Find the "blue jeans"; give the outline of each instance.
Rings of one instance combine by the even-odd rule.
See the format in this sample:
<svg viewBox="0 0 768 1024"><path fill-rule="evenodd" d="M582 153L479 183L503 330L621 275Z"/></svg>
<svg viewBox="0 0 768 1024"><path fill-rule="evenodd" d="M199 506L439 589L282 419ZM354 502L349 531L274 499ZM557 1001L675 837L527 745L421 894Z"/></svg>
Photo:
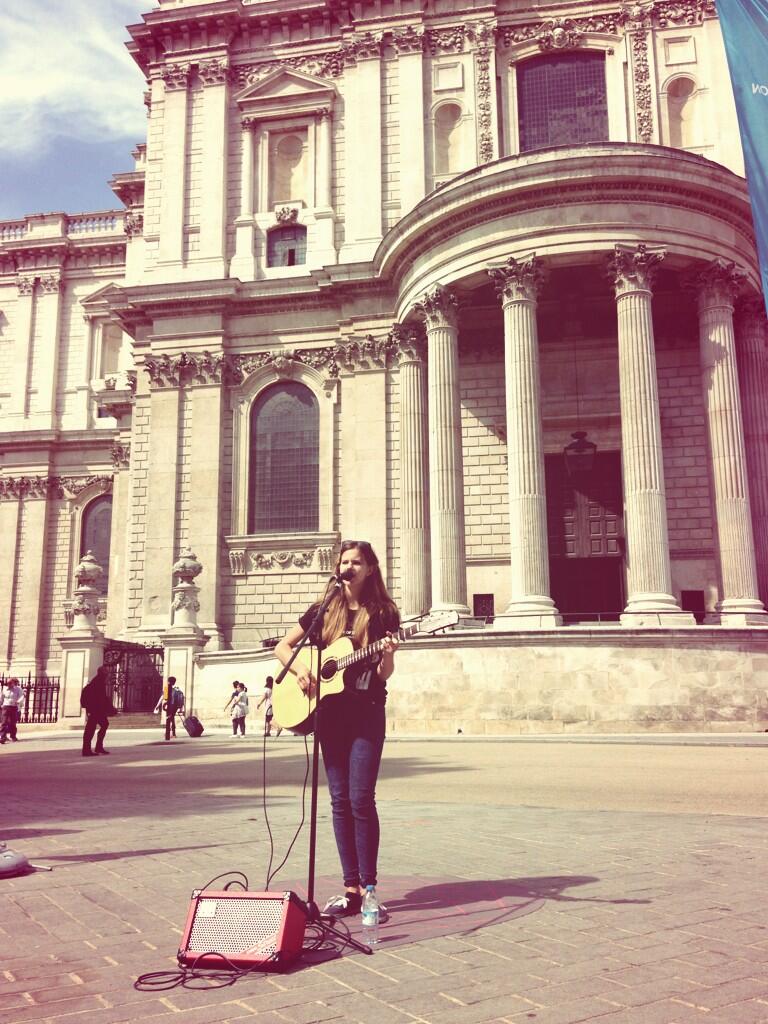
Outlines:
<svg viewBox="0 0 768 1024"><path fill-rule="evenodd" d="M333 825L345 886L376 885L380 827L375 801L375 790L385 735L385 707L353 695L342 693L323 700L319 708L318 731L331 800Z"/></svg>

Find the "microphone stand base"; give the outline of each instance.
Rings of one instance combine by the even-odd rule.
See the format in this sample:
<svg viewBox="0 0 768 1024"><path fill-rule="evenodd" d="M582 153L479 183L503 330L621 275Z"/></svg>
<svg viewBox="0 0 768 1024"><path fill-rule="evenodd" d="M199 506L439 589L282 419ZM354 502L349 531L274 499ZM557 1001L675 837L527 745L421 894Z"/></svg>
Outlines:
<svg viewBox="0 0 768 1024"><path fill-rule="evenodd" d="M316 926L326 938L333 936L342 946L349 946L367 955L373 955L373 950L368 946L346 933L346 934L335 927L336 918L330 915L323 915L314 901L307 901L305 905L307 916L307 923Z"/></svg>

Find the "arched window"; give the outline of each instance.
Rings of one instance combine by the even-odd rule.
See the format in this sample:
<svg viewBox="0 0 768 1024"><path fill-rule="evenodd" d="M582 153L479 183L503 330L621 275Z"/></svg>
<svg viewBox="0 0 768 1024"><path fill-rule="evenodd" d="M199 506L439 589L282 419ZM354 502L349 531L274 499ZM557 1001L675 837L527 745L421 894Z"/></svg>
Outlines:
<svg viewBox="0 0 768 1024"><path fill-rule="evenodd" d="M462 115L461 107L454 103L449 103L441 106L435 112L434 123L435 174L440 175L455 173L461 169L462 158L463 126L461 121Z"/></svg>
<svg viewBox="0 0 768 1024"><path fill-rule="evenodd" d="M102 591L107 594L108 588L110 552L112 506L112 497L108 495L102 495L91 501L85 508L82 515L81 538L79 558L90 550L105 572L101 581Z"/></svg>
<svg viewBox="0 0 768 1024"><path fill-rule="evenodd" d="M307 131L303 130L281 135L270 134L269 147L269 161L270 205L291 200L306 200L307 158Z"/></svg>
<svg viewBox="0 0 768 1024"><path fill-rule="evenodd" d="M673 80L669 85L667 91L667 108L669 132L669 146L679 148L687 148L696 144L695 137L695 111L696 105L695 84L693 80L687 77L681 77Z"/></svg>
<svg viewBox="0 0 768 1024"><path fill-rule="evenodd" d="M281 267L299 265L306 263L307 231L305 226L296 224L273 228L267 233L267 267Z"/></svg>
<svg viewBox="0 0 768 1024"><path fill-rule="evenodd" d="M543 148L608 140L608 113L604 54L598 52L588 51L537 56L523 62L517 68L517 82L520 153Z"/></svg>
<svg viewBox="0 0 768 1024"><path fill-rule="evenodd" d="M318 530L319 510L319 410L316 398L305 385L293 382L271 385L256 399L251 410L249 464L248 533L310 532Z"/></svg>

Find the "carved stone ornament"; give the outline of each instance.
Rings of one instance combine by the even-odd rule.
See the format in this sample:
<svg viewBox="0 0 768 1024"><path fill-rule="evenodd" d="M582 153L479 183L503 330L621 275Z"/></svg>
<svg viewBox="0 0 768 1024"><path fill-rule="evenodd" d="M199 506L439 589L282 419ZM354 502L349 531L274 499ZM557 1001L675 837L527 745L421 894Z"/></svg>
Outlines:
<svg viewBox="0 0 768 1024"><path fill-rule="evenodd" d="M429 30L425 33L427 48L433 56L448 53L462 53L465 48L465 32L463 24L446 28Z"/></svg>
<svg viewBox="0 0 768 1024"><path fill-rule="evenodd" d="M46 294L57 294L61 291L62 281L60 272L51 272L40 275L39 282L41 291Z"/></svg>
<svg viewBox="0 0 768 1024"><path fill-rule="evenodd" d="M644 290L651 291L659 267L666 255L666 250L662 247L650 247L642 242L636 246L615 245L614 254L609 258L608 267L609 276L612 276L617 298L628 291Z"/></svg>
<svg viewBox="0 0 768 1024"><path fill-rule="evenodd" d="M223 85L227 84L230 79L230 70L227 62L220 59L213 59L211 60L201 61L198 65L198 73L204 87Z"/></svg>
<svg viewBox="0 0 768 1024"><path fill-rule="evenodd" d="M89 476L28 476L0 478L0 500L36 499L41 500L52 499L75 498L87 487L97 485L101 494L111 490L113 480L112 476L93 475Z"/></svg>
<svg viewBox="0 0 768 1024"><path fill-rule="evenodd" d="M232 362L230 356L205 350L201 353L189 353L183 352L175 356L162 354L155 358L145 359L144 368L149 375L151 388L175 388L203 384L230 383L232 376Z"/></svg>
<svg viewBox="0 0 768 1024"><path fill-rule="evenodd" d="M233 576L246 577L250 575L274 575L284 573L330 573L334 567L337 541L335 535L308 535L279 546L281 541L288 541L288 537L272 539L264 537L228 537L230 568Z"/></svg>
<svg viewBox="0 0 768 1024"><path fill-rule="evenodd" d="M619 24L617 14L607 12L592 16L567 19L567 28L564 19L550 19L529 24L519 24L504 26L499 32L503 46L508 47L527 42L551 39L552 43L551 49L562 48L555 44L554 33L557 22L564 22L561 27L574 34L574 38L582 37L588 33L618 35ZM558 44L564 39L559 31L557 37ZM580 41L573 41L575 46L581 45Z"/></svg>
<svg viewBox="0 0 768 1024"><path fill-rule="evenodd" d="M335 347L327 346L319 349L301 349L293 351L271 351L231 357L231 383L239 384L253 372L268 367L280 375L286 376L295 368L296 364L303 364L319 371L325 371L330 378L337 378L339 374L339 367L337 359L337 351Z"/></svg>
<svg viewBox="0 0 768 1024"><path fill-rule="evenodd" d="M579 31L572 19L557 18L548 22L537 32L536 37L541 51L572 49L580 46L584 38L583 33Z"/></svg>
<svg viewBox="0 0 768 1024"><path fill-rule="evenodd" d="M743 349L768 362L768 349L766 342L768 335L768 319L766 315L766 305L763 297L755 295L746 295L739 300L737 308L737 341Z"/></svg>
<svg viewBox="0 0 768 1024"><path fill-rule="evenodd" d="M298 219L299 211L297 207L291 207L285 206L275 210L275 216L277 223L284 225L288 225L296 223Z"/></svg>
<svg viewBox="0 0 768 1024"><path fill-rule="evenodd" d="M405 29L398 31L394 31L391 36L391 43L398 54L422 53L425 43L425 33L423 29L418 29L411 25L407 25Z"/></svg>
<svg viewBox="0 0 768 1024"><path fill-rule="evenodd" d="M130 464L130 459L131 447L130 443L122 443L115 441L112 446L111 453L113 464L116 470L128 468Z"/></svg>
<svg viewBox="0 0 768 1024"><path fill-rule="evenodd" d="M33 294L36 277L33 275L22 274L17 276L15 282L20 296L28 296Z"/></svg>
<svg viewBox="0 0 768 1024"><path fill-rule="evenodd" d="M345 60L345 49L340 49L320 54L308 54L263 62L258 64L246 64L237 66L232 72L240 86L256 84L275 71L288 68L299 71L303 71L321 78L337 78L344 74Z"/></svg>
<svg viewBox="0 0 768 1024"><path fill-rule="evenodd" d="M188 590L176 589L172 603L172 609L177 612L182 610L196 614L200 611L200 605L197 596L198 588L192 587Z"/></svg>
<svg viewBox="0 0 768 1024"><path fill-rule="evenodd" d="M502 266L489 268L487 272L504 304L516 301L535 301L544 278L544 272L542 260L532 254L520 260L510 256Z"/></svg>
<svg viewBox="0 0 768 1024"><path fill-rule="evenodd" d="M378 337L369 334L362 338L354 338L337 346L337 356L339 365L349 372L367 369L385 369L390 356L394 349L394 345L389 334Z"/></svg>
<svg viewBox="0 0 768 1024"><path fill-rule="evenodd" d="M124 218L124 232L129 238L143 234L143 226L144 218L142 213L134 213L128 212Z"/></svg>
<svg viewBox="0 0 768 1024"><path fill-rule="evenodd" d="M422 324L417 325L413 324L393 324L390 334L394 354L400 365L407 362L423 363L426 359L427 351L426 340Z"/></svg>
<svg viewBox="0 0 768 1024"><path fill-rule="evenodd" d="M87 551L74 570L74 575L79 587L85 586L92 587L98 585L104 575L104 571L102 567L96 559L92 551Z"/></svg>
<svg viewBox="0 0 768 1024"><path fill-rule="evenodd" d="M91 594L87 593L77 593L72 601L70 608L73 617L84 617L89 624L98 620L99 616L101 603L98 594Z"/></svg>
<svg viewBox="0 0 768 1024"><path fill-rule="evenodd" d="M381 57L383 41L383 34L367 32L351 37L347 42L344 48L344 58L346 66L354 66L359 60L376 59Z"/></svg>
<svg viewBox="0 0 768 1024"><path fill-rule="evenodd" d="M269 553L250 551L251 570L255 572L268 572L277 569L283 571L300 569L305 570L310 568L314 560L315 551L294 551L283 550Z"/></svg>
<svg viewBox="0 0 768 1024"><path fill-rule="evenodd" d="M623 7L620 18L629 33L630 43L632 82L634 97L636 134L638 141L649 144L653 138L653 118L651 78L648 51L648 34L652 27L653 4L628 4Z"/></svg>
<svg viewBox="0 0 768 1024"><path fill-rule="evenodd" d="M733 306L747 279L746 273L731 262L720 259L713 261L695 275L695 280L700 307L707 307L723 305Z"/></svg>
<svg viewBox="0 0 768 1024"><path fill-rule="evenodd" d="M664 28L680 26L691 26L701 24L706 17L716 17L717 13L714 0L683 0L679 2L675 0L669 0L669 2L655 2L653 9L654 23L660 28Z"/></svg>
<svg viewBox="0 0 768 1024"><path fill-rule="evenodd" d="M191 64L171 64L162 68L160 75L165 84L166 91L176 91L186 89L188 85L190 76L191 68Z"/></svg>
<svg viewBox="0 0 768 1024"><path fill-rule="evenodd" d="M467 28L467 36L476 44L475 64L476 98L478 145L478 163L483 164L492 161L495 157L494 145L491 76L491 58L495 50L495 29L487 23L479 23Z"/></svg>
<svg viewBox="0 0 768 1024"><path fill-rule="evenodd" d="M178 559L172 567L172 573L177 576L184 583L191 584L196 577L202 572L203 566L189 546L181 547Z"/></svg>
<svg viewBox="0 0 768 1024"><path fill-rule="evenodd" d="M427 330L445 327L455 327L458 319L458 300L455 294L441 285L438 285L424 293L420 302L414 303L414 309L425 321Z"/></svg>

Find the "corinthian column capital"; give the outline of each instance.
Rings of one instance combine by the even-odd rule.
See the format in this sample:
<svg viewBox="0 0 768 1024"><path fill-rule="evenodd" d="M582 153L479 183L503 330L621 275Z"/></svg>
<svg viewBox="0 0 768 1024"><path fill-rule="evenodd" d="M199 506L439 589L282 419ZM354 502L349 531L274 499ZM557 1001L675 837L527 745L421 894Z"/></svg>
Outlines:
<svg viewBox="0 0 768 1024"><path fill-rule="evenodd" d="M407 363L423 363L426 358L426 341L422 324L394 324L390 332L393 353L400 365Z"/></svg>
<svg viewBox="0 0 768 1024"><path fill-rule="evenodd" d="M718 258L709 264L695 276L694 281L698 295L699 309L705 309L720 306L733 308L736 299L743 286L747 275L733 263Z"/></svg>
<svg viewBox="0 0 768 1024"><path fill-rule="evenodd" d="M618 244L614 248L614 253L609 262L609 273L613 280L617 299L627 293L639 290L651 292L658 269L666 254L666 250L659 246L650 246L640 242L637 246Z"/></svg>
<svg viewBox="0 0 768 1024"><path fill-rule="evenodd" d="M456 327L458 318L458 300L454 293L440 285L438 285L424 293L420 302L415 303L414 309L424 318L428 330L443 327Z"/></svg>
<svg viewBox="0 0 768 1024"><path fill-rule="evenodd" d="M501 266L489 268L487 272L504 304L516 301L535 301L544 279L543 261L534 254L519 260L511 256Z"/></svg>
<svg viewBox="0 0 768 1024"><path fill-rule="evenodd" d="M762 296L750 295L738 301L736 312L737 343L742 350L758 356L768 356L768 347L766 343L768 336L768 322L764 300Z"/></svg>

